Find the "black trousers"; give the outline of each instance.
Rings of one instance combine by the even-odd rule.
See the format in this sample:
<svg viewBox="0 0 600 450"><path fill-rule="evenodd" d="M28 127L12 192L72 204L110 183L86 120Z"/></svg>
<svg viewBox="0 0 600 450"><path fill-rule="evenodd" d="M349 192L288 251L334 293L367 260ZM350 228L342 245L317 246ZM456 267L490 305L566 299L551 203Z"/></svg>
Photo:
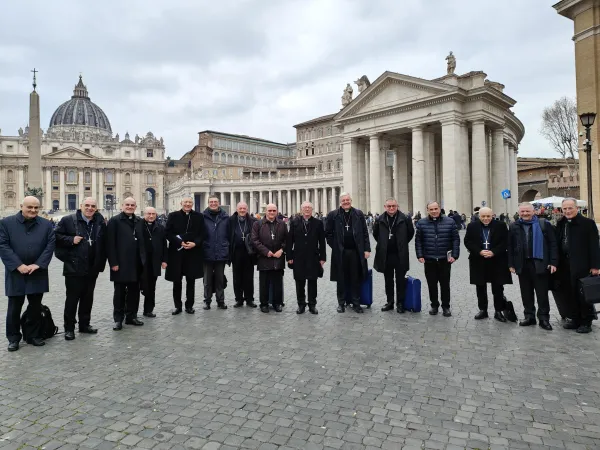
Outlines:
<svg viewBox="0 0 600 450"><path fill-rule="evenodd" d="M259 294L261 307L269 305L269 290L273 289L273 306L279 305L283 305L283 270L268 270L259 272Z"/></svg>
<svg viewBox="0 0 600 450"><path fill-rule="evenodd" d="M296 290L297 300L299 306L306 306L307 302L307 298L305 290L305 286L308 285L307 289L308 297L308 306L316 306L317 302L317 280L297 279L295 281L296 286Z"/></svg>
<svg viewBox="0 0 600 450"><path fill-rule="evenodd" d="M397 306L402 306L404 302L406 290L406 271L400 265L398 255L394 254L388 254L386 260L386 265L384 273L385 287L386 296L388 304L394 304L395 293L394 288L396 291Z"/></svg>
<svg viewBox="0 0 600 450"><path fill-rule="evenodd" d="M20 321L21 313L25 300L25 296L8 296L8 306L6 320L6 336L9 342L19 342L22 338L20 327ZM31 294L27 295L29 315L30 320L37 318L37 325L34 320L30 324L30 329L32 334L31 338L39 337L41 332L40 327L41 324L39 318L41 318L41 305L43 294Z"/></svg>
<svg viewBox="0 0 600 450"><path fill-rule="evenodd" d="M186 275L186 296L185 309L192 309L195 302L195 278L190 277ZM182 289L183 285L182 280L183 276L177 281L173 281L173 296L174 304L175 308L179 309L183 309L182 298Z"/></svg>
<svg viewBox="0 0 600 450"><path fill-rule="evenodd" d="M159 277L151 276L147 276L143 288L141 286L140 289L144 297L143 313L152 313L155 307L156 286L157 278Z"/></svg>
<svg viewBox="0 0 600 450"><path fill-rule="evenodd" d="M243 249L239 249L234 252L232 264L233 286L236 302L241 303L246 302L247 304L254 301L254 265L251 256Z"/></svg>
<svg viewBox="0 0 600 450"><path fill-rule="evenodd" d="M80 329L90 325L91 313L93 302L94 292L98 275L98 272L92 272L84 276L65 276L66 298L64 312L64 329L67 331L74 331L76 323L76 313L78 316Z"/></svg>
<svg viewBox="0 0 600 450"><path fill-rule="evenodd" d="M594 306L587 303L584 299L579 290L579 286L578 279L571 276L569 264L564 264L560 267L562 272L560 289L568 309L568 317L576 323L582 325L591 325L591 324L595 317L595 310Z"/></svg>
<svg viewBox="0 0 600 450"><path fill-rule="evenodd" d="M358 308L360 305L360 295L362 276L361 262L356 249L344 249L342 255L342 260L343 280L337 281L337 296L339 305L345 305L346 290L350 288L352 304Z"/></svg>
<svg viewBox="0 0 600 450"><path fill-rule="evenodd" d="M519 277L520 290L524 309L524 315L526 319L532 319L536 317L535 297L537 297L538 308L537 315L538 319L549 320L550 309L548 292L549 272L541 274L536 273L535 261L532 259L526 259Z"/></svg>
<svg viewBox="0 0 600 450"><path fill-rule="evenodd" d="M123 322L123 319L130 320L137 318L139 307L140 296L139 283L137 282L123 283L114 282L113 312L113 317L115 322Z"/></svg>
<svg viewBox="0 0 600 450"><path fill-rule="evenodd" d="M505 307L504 292L504 288L502 284L494 283L490 283L492 291L495 312L500 312L504 311ZM482 285L476 285L476 291L478 302L478 306L479 310L483 311L487 311L488 307L488 300L487 283Z"/></svg>
<svg viewBox="0 0 600 450"><path fill-rule="evenodd" d="M224 303L224 272L226 261L211 261L204 263L204 300L206 304L211 305L213 291L215 294L216 300L218 304Z"/></svg>
<svg viewBox="0 0 600 450"><path fill-rule="evenodd" d="M441 304L442 308L450 308L450 285L451 265L446 259L435 261L425 261L425 276L427 281L431 306L433 308L438 308L440 304L438 297L438 282L441 295Z"/></svg>

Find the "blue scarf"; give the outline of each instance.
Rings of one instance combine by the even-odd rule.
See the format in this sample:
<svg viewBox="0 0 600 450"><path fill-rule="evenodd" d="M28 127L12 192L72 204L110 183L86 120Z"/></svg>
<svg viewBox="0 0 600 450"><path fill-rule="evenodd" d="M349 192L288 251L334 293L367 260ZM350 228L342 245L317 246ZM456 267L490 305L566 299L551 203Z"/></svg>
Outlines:
<svg viewBox="0 0 600 450"><path fill-rule="evenodd" d="M519 219L519 223L524 224L531 224L533 236L533 248L532 255L534 259L538 259L543 260L543 234L540 223L537 216L533 215L532 219L530 221L526 221L522 219Z"/></svg>

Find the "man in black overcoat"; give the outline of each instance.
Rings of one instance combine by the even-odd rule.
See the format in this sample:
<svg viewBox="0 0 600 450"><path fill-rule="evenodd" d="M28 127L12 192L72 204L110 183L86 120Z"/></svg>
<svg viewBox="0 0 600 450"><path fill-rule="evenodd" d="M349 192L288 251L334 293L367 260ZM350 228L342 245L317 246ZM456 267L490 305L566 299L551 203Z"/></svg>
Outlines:
<svg viewBox="0 0 600 450"><path fill-rule="evenodd" d="M186 278L186 292L185 311L189 314L194 314L195 290L195 280L203 277L203 242L205 235L205 225L203 215L192 209L194 203L192 197L184 197L181 202L181 210L170 213L167 220L166 236L169 243L168 256L168 265L165 275L165 280L173 282L173 297L175 309L171 311L173 315L181 314L183 308L182 299L182 278Z"/></svg>
<svg viewBox="0 0 600 450"><path fill-rule="evenodd" d="M384 274L387 303L382 307L381 311L389 311L394 309L394 274L395 276L396 298L396 309L398 313L405 313L404 302L406 290L406 274L409 268L409 252L408 245L414 236L414 228L411 219L398 210L398 205L396 199L388 198L384 205L386 213L379 216L373 226L373 237L377 242L373 268L377 271Z"/></svg>
<svg viewBox="0 0 600 450"><path fill-rule="evenodd" d="M371 251L369 235L364 214L359 210L352 207L352 199L349 193L343 192L340 196L340 208L328 213L326 224L326 240L332 251L330 280L337 282L338 313L345 313L345 298L346 290L350 289L353 308L358 314L363 312L360 304L360 296L361 284L368 276L368 266L367 262Z"/></svg>
<svg viewBox="0 0 600 450"><path fill-rule="evenodd" d="M536 217L532 204L526 203L520 203L518 210L520 218L511 224L509 230L508 253L508 263L510 271L518 275L520 288L524 309L524 320L519 323L520 326L531 326L536 324L536 317L535 298L537 297L538 308L537 315L540 327L546 330L553 330L549 320L550 310L548 294L549 286L549 276L555 272L558 264L558 251L555 231L550 223L545 219Z"/></svg>
<svg viewBox="0 0 600 450"><path fill-rule="evenodd" d="M505 222L492 220L493 216L492 210L486 206L479 210L479 220L469 223L464 239L464 243L469 255L470 284L475 285L478 302L479 311L475 316L476 320L488 318L488 302L487 283L491 283L495 311L494 318L501 322L508 322L503 312L506 308L506 302L504 298L504 285L512 283L512 278L508 266L507 248L508 244L508 231Z"/></svg>
<svg viewBox="0 0 600 450"><path fill-rule="evenodd" d="M295 281L298 306L297 314L304 314L307 302L305 287L308 283L308 305L310 313L318 315L317 305L317 279L323 276L323 266L326 261L326 244L324 227L322 221L313 217L313 206L310 202L306 201L301 204L302 217L291 220L287 240L287 254L288 264L292 267Z"/></svg>
<svg viewBox="0 0 600 450"><path fill-rule="evenodd" d="M20 316L26 295L28 302L28 329L30 334L27 338L27 342L35 346L42 346L46 343L41 335L41 305L43 294L49 291L48 267L52 258L55 247L55 235L51 222L38 216L40 201L35 197L28 196L24 198L20 212L14 215L6 217L0 221L0 257L5 267L5 294L8 298L8 306L6 320L6 335L9 342L8 351L17 351L22 337L20 329Z"/></svg>
<svg viewBox="0 0 600 450"><path fill-rule="evenodd" d="M572 198L565 198L562 202L562 211L564 216L558 221L556 230L559 255L559 264L557 274L560 283L559 290L567 303L569 320L562 327L566 329L574 329L579 333L588 333L592 331L591 324L595 316L595 311L593 306L585 302L579 291L579 279L592 275L597 276L600 272L600 249L597 225L594 221L579 214L577 207L576 200Z"/></svg>
<svg viewBox="0 0 600 450"><path fill-rule="evenodd" d="M251 233L253 225L256 221L254 217L248 213L248 206L244 201L237 204L236 212L229 218L230 244L229 249L232 266L233 284L235 299L234 308L242 307L245 301L248 307L256 308L257 306L254 300L254 267L256 263L256 257L251 240Z"/></svg>
<svg viewBox="0 0 600 450"><path fill-rule="evenodd" d="M90 325L95 287L99 273L104 271L106 264L106 224L104 218L97 210L97 204L95 199L89 197L84 199L77 212L63 217L58 224L55 230L56 236L56 257L63 262L63 274L65 278L66 296L64 312L64 318L65 340L71 340L75 339L76 314L79 318L79 333L95 334L98 330Z"/></svg>
<svg viewBox="0 0 600 450"><path fill-rule="evenodd" d="M137 318L140 297L139 284L142 269L137 241L141 239L136 226L140 218L134 214L137 207L135 199L128 197L123 201L121 213L113 217L108 221L107 230L107 255L110 268L110 280L114 282L113 313L114 323L113 330L117 331L122 329L122 323L124 319L126 324L140 326L144 323Z"/></svg>
<svg viewBox="0 0 600 450"><path fill-rule="evenodd" d="M167 244L165 228L157 222L157 214L155 208L151 207L147 207L144 211L144 219L137 222L137 235L143 237L138 241L142 270L140 281L140 290L144 297L143 315L150 318L157 317L153 311L155 306L155 294L157 278L161 275L161 269L167 269Z"/></svg>

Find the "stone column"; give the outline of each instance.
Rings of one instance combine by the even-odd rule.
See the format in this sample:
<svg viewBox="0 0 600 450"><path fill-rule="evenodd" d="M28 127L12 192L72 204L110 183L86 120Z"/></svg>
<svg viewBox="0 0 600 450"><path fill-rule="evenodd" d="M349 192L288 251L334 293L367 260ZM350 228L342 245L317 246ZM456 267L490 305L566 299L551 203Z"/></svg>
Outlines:
<svg viewBox="0 0 600 450"><path fill-rule="evenodd" d="M337 209L336 208L338 203L337 202L335 187L331 187L331 210Z"/></svg>
<svg viewBox="0 0 600 450"><path fill-rule="evenodd" d="M398 200L399 196L399 181L398 154L398 149L397 147L393 149L394 153L394 163L392 169L392 197Z"/></svg>
<svg viewBox="0 0 600 450"><path fill-rule="evenodd" d="M460 155L461 153L461 166L460 164L462 185L461 188L461 197L459 197L460 203L458 207L459 212L467 215L472 209L471 172L470 162L469 141L467 122L462 122L460 126L461 140Z"/></svg>
<svg viewBox="0 0 600 450"><path fill-rule="evenodd" d="M367 188L365 176L365 158L364 143L358 143L357 146L357 159L358 161L357 178L358 176L357 183L356 193L358 198L358 202L357 202L359 209L366 210L366 190Z"/></svg>
<svg viewBox="0 0 600 450"><path fill-rule="evenodd" d="M384 212L383 204L385 200L388 196L389 182L387 175L386 159L385 157L386 151L389 147L389 144L383 139L381 139L380 142L379 158L380 164L380 170L379 183L381 184L380 203L378 207L378 212Z"/></svg>
<svg viewBox="0 0 600 450"><path fill-rule="evenodd" d="M412 128L412 180L413 188L412 195L413 201L412 206L413 210L417 210L424 209L427 202L426 197L425 168L425 159L423 143L423 126L417 126Z"/></svg>
<svg viewBox="0 0 600 450"><path fill-rule="evenodd" d="M266 203L272 203L273 201L273 194L272 190L269 189L268 194L268 202Z"/></svg>
<svg viewBox="0 0 600 450"><path fill-rule="evenodd" d="M295 189L295 209L294 213L295 213L299 212L300 208L300 189Z"/></svg>
<svg viewBox="0 0 600 450"><path fill-rule="evenodd" d="M78 206L82 203L85 196L84 183L84 171L85 170L81 169L78 172L78 201L77 206Z"/></svg>
<svg viewBox="0 0 600 450"><path fill-rule="evenodd" d="M425 171L425 195L426 203L436 198L435 191L436 187L435 172L434 138L434 136L432 132L423 131L423 148ZM412 213L415 213L425 206L419 206L412 208L416 210Z"/></svg>
<svg viewBox="0 0 600 450"><path fill-rule="evenodd" d="M510 154L511 152L508 141L504 141L504 150L505 172L505 189L511 190L511 195L512 197L511 176L511 159ZM512 198L505 201L503 206L504 208L503 212L508 213L511 211L511 206Z"/></svg>
<svg viewBox="0 0 600 450"><path fill-rule="evenodd" d="M52 208L52 167L46 167L46 185L44 189L45 209L47 210L51 210Z"/></svg>
<svg viewBox="0 0 600 450"><path fill-rule="evenodd" d="M99 203L97 184L97 176L96 169L92 167L91 172L91 196L96 200L98 208L99 208Z"/></svg>
<svg viewBox="0 0 600 450"><path fill-rule="evenodd" d="M357 174L358 168L357 161L357 142L356 138L344 138L343 143L343 184L344 188L347 192L351 192L357 185Z"/></svg>
<svg viewBox="0 0 600 450"><path fill-rule="evenodd" d="M104 203L105 199L104 190L104 174L102 170L98 170L98 191L97 195L98 209L102 211L105 207Z"/></svg>
<svg viewBox="0 0 600 450"><path fill-rule="evenodd" d="M499 214L504 211L504 201L501 194L501 191L506 188L505 183L505 175L504 146L504 131L502 127L493 131L492 164L492 208Z"/></svg>
<svg viewBox="0 0 600 450"><path fill-rule="evenodd" d="M370 211L374 214L382 209L381 194L381 189L382 183L380 171L380 158L379 137L376 135L370 135L369 140L370 156L369 161L370 185ZM338 204L334 201L334 205Z"/></svg>
<svg viewBox="0 0 600 450"><path fill-rule="evenodd" d="M59 173L59 208L61 211L65 211L66 209L65 186L65 169L61 166Z"/></svg>
<svg viewBox="0 0 600 450"><path fill-rule="evenodd" d="M364 203L365 211L365 215L370 208L370 189L371 191L370 182L370 171L369 148L369 144L368 142L364 144L364 149L365 171L365 205Z"/></svg>
<svg viewBox="0 0 600 450"><path fill-rule="evenodd" d="M485 123L483 119L477 119L472 122L472 162L473 166L472 171L473 175L472 180L472 199L470 212L472 212L474 207L480 206L484 200L488 206L490 204L488 178L488 163L486 143Z"/></svg>
<svg viewBox="0 0 600 450"><path fill-rule="evenodd" d="M518 167L517 165L518 151L517 147L511 147L511 188L512 200L511 215L514 215L518 208L519 199L518 180Z"/></svg>
<svg viewBox="0 0 600 450"><path fill-rule="evenodd" d="M447 212L451 209L455 210L460 204L459 196L461 191L460 171L458 165L460 161L458 158L460 154L459 152L461 143L460 128L460 121L453 119L442 123L442 163L443 167L442 182L443 207Z"/></svg>
<svg viewBox="0 0 600 450"><path fill-rule="evenodd" d="M408 174L410 165L412 172L412 165L409 160L408 147L406 144L401 144L396 151L396 160L398 184L397 197L396 197L400 210L404 212L412 211L414 213L423 207L411 206L413 200L409 194L409 181Z"/></svg>

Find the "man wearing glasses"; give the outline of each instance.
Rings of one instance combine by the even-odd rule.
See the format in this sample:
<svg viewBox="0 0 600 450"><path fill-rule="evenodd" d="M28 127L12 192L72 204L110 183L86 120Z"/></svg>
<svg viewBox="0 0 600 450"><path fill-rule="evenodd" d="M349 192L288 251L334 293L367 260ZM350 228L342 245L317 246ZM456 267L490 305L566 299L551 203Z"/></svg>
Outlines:
<svg viewBox="0 0 600 450"><path fill-rule="evenodd" d="M409 253L408 244L414 236L414 230L411 219L398 210L398 205L396 199L388 198L384 205L386 213L381 215L373 226L373 236L377 243L374 264L374 269L384 274L387 303L382 307L382 311L390 311L394 309L394 273L395 275L396 297L396 309L398 313L404 313L404 302L406 286L406 280L405 276L409 268Z"/></svg>
<svg viewBox="0 0 600 450"><path fill-rule="evenodd" d="M78 312L79 326L79 333L95 334L98 330L90 325L91 315L95 286L99 272L104 271L106 262L105 241L104 243L106 227L104 218L97 210L96 200L89 197L83 200L79 209L73 214L65 216L61 219L55 230L56 238L56 255L63 263L63 274L65 278L66 296L64 318L65 340L75 340L76 313Z"/></svg>

